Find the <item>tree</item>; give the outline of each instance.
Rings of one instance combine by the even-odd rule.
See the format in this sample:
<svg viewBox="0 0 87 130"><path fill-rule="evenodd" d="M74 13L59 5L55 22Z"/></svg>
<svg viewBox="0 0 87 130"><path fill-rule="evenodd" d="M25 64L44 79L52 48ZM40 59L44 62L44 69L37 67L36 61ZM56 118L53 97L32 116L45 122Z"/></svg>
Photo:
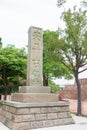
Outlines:
<svg viewBox="0 0 87 130"><path fill-rule="evenodd" d="M59 34L59 32L58 31L54 31L46 30L45 32L44 30L43 39L44 46L43 57L43 72L44 86L48 86L49 85L49 81L52 80L53 77L58 77L56 78L60 77L59 78L63 76L66 78L71 78L71 74L69 70L62 64L61 63L58 59L55 61L55 56L53 52L54 47L55 49L60 45L57 43L60 43Z"/></svg>
<svg viewBox="0 0 87 130"><path fill-rule="evenodd" d="M57 0L57 5L59 8L62 7L64 8L64 12L65 10L65 9L63 5L66 3L66 0Z"/></svg>
<svg viewBox="0 0 87 130"><path fill-rule="evenodd" d="M23 83L24 79L25 81L26 75L26 70L27 60L27 56L25 52L25 49L24 48L20 49L15 48L15 46L9 45L7 47L3 48L0 49L0 86L3 94L5 94L5 100L8 93L9 95L12 91L13 92L17 91L18 87L18 85L24 84Z"/></svg>
<svg viewBox="0 0 87 130"><path fill-rule="evenodd" d="M82 0L84 1L81 1L81 3L83 7L87 7L87 1L86 0Z"/></svg>
<svg viewBox="0 0 87 130"><path fill-rule="evenodd" d="M49 85L51 89L51 93L55 93L62 88L60 86L55 84L53 81L49 81Z"/></svg>
<svg viewBox="0 0 87 130"><path fill-rule="evenodd" d="M0 49L2 46L2 39L0 37Z"/></svg>
<svg viewBox="0 0 87 130"><path fill-rule="evenodd" d="M61 46L55 50L54 48L54 51L55 55L60 58L62 64L64 64L72 73L74 75L77 86L78 97L77 98L78 100L77 115L81 115L81 88L79 80L79 73L83 72L83 71L87 70L87 65L86 67L87 63L87 11L83 10L84 11L80 10L82 9L76 10L76 5L71 12L70 8L68 11L62 13L62 18L66 25L66 27L64 31L64 35L62 35L61 40L62 38Z"/></svg>

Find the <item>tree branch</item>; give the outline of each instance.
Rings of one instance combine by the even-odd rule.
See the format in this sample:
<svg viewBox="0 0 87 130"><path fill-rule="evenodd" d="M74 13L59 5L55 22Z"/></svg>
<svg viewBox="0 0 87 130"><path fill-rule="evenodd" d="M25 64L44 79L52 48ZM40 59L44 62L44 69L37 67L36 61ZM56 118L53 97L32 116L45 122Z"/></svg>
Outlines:
<svg viewBox="0 0 87 130"><path fill-rule="evenodd" d="M79 73L81 73L87 70L87 68L84 69L78 72Z"/></svg>
<svg viewBox="0 0 87 130"><path fill-rule="evenodd" d="M82 64L80 67L82 67L86 65L87 65L87 63Z"/></svg>

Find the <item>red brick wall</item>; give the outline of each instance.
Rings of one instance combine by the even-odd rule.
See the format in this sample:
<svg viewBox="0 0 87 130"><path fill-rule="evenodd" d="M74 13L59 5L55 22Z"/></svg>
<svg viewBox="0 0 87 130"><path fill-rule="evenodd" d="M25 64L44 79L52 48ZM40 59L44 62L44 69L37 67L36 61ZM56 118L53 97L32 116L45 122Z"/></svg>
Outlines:
<svg viewBox="0 0 87 130"><path fill-rule="evenodd" d="M62 90L57 91L57 93L61 96L59 97L72 99L77 99L77 87L75 82L73 85L66 85L64 89ZM87 78L83 79L80 79L81 89L81 95L82 101L87 101Z"/></svg>

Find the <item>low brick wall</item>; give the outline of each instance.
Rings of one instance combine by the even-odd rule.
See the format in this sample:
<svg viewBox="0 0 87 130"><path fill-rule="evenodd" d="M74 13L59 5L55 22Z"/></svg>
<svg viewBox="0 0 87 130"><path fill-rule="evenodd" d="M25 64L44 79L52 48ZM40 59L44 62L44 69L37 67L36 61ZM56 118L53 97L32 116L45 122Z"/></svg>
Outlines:
<svg viewBox="0 0 87 130"><path fill-rule="evenodd" d="M77 100L67 99L63 99L70 102L70 110L71 112L75 112L76 114L77 110ZM87 115L87 102L86 101L82 101L82 113L83 115Z"/></svg>

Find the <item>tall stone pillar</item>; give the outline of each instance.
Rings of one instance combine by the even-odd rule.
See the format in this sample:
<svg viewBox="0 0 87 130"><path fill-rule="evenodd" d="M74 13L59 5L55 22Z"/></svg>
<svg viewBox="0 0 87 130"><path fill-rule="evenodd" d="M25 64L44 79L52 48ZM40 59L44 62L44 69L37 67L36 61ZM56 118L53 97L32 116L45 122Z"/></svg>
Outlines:
<svg viewBox="0 0 87 130"><path fill-rule="evenodd" d="M43 74L42 70L43 66L42 68L43 62L42 64L43 60L43 33L41 28L34 27L30 27L28 33L28 58L27 73L27 86L43 86Z"/></svg>
<svg viewBox="0 0 87 130"><path fill-rule="evenodd" d="M35 27L31 26L29 29L28 34L28 54L27 69L27 80L26 82L27 86L20 87L19 89L19 93L50 93L50 87L43 86L43 33L42 28Z"/></svg>

